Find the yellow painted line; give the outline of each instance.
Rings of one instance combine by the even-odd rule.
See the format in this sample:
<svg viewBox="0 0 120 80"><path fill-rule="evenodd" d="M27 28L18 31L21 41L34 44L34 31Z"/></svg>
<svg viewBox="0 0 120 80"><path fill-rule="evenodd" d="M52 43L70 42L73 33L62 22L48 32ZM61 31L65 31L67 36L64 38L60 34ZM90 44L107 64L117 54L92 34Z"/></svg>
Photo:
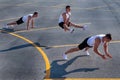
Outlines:
<svg viewBox="0 0 120 80"><path fill-rule="evenodd" d="M0 20L0 22L3 21L11 20L19 18L20 17L16 17L14 18L4 19Z"/></svg>
<svg viewBox="0 0 120 80"><path fill-rule="evenodd" d="M32 2L34 3L26 3L18 4L15 6L21 6L31 4L35 4L37 2Z"/></svg>
<svg viewBox="0 0 120 80"><path fill-rule="evenodd" d="M58 4L60 5L50 6L54 8L59 8L67 5L65 4Z"/></svg>
<svg viewBox="0 0 120 80"><path fill-rule="evenodd" d="M36 31L43 30L56 29L61 27L57 26L54 26L56 27L52 27L42 28L35 29L25 30L19 30L12 33L18 33L27 32ZM92 23L90 22L87 22L83 23L79 23L79 25L83 25L88 24L88 25Z"/></svg>
<svg viewBox="0 0 120 80"><path fill-rule="evenodd" d="M120 43L120 40L115 40L117 41L112 41L109 43Z"/></svg>
<svg viewBox="0 0 120 80"><path fill-rule="evenodd" d="M71 9L75 9L86 10L92 10L102 8L104 8L108 6L106 5L102 6L99 6L87 8L80 8L74 7Z"/></svg>
<svg viewBox="0 0 120 80"><path fill-rule="evenodd" d="M41 6L39 7L49 8L47 7L51 8L50 7L54 8L58 8L65 7L67 5L65 4L58 4L60 5L48 6ZM34 6L34 7L38 5L30 5L32 3L27 3L26 4L27 6ZM21 6L25 4L21 4L22 5L18 5L16 6ZM28 5L27 4L28 4L30 4Z"/></svg>
<svg viewBox="0 0 120 80"><path fill-rule="evenodd" d="M58 26L54 26L56 27L52 27L42 28L33 29L27 30L17 30L14 32L11 33L18 33L29 32L36 31L43 30L56 29L61 27ZM83 25L88 24L88 25L92 23L90 22L86 22L84 23L80 23L77 25ZM9 20L11 19L4 19L6 20L2 20L2 21ZM13 17L12 19L14 19Z"/></svg>
<svg viewBox="0 0 120 80"><path fill-rule="evenodd" d="M101 11L112 12L120 12L120 10L118 9L116 10L103 10Z"/></svg>
<svg viewBox="0 0 120 80"><path fill-rule="evenodd" d="M51 46L47 46L53 48L58 48L67 47L76 46L80 44L67 44L65 45L61 45Z"/></svg>
<svg viewBox="0 0 120 80"><path fill-rule="evenodd" d="M79 25L89 25L93 23L90 22L86 22L82 23L77 24Z"/></svg>
<svg viewBox="0 0 120 80"><path fill-rule="evenodd" d="M104 6L99 6L86 8L73 7L71 8L74 9L85 10L89 10L102 9L108 7L108 5L106 5L102 5ZM105 11L113 11L111 10L102 10ZM109 4L109 5L113 5L115 3L113 3ZM119 12L119 9L118 10Z"/></svg>
<svg viewBox="0 0 120 80"><path fill-rule="evenodd" d="M33 31L46 30L59 28L57 25L56 27L52 27L44 28L33 29L27 30L19 30L12 33L16 33L29 32Z"/></svg>
<svg viewBox="0 0 120 80"><path fill-rule="evenodd" d="M59 78L53 79L55 78L51 79L43 79L46 80L120 80L120 78Z"/></svg>
<svg viewBox="0 0 120 80"><path fill-rule="evenodd" d="M74 7L71 9L75 9L86 10L91 10L103 8L107 7L107 5L102 5L104 6L97 6L93 7L85 8ZM111 5L114 3L110 4Z"/></svg>
<svg viewBox="0 0 120 80"><path fill-rule="evenodd" d="M35 47L41 54L45 62L46 70L46 74L45 78L49 78L50 76L50 63L47 56L43 50L35 44L33 44L35 43L30 40L17 34L12 33L8 33L23 40L29 43Z"/></svg>
<svg viewBox="0 0 120 80"><path fill-rule="evenodd" d="M60 48L67 47L78 46L80 44L64 44L66 45L61 45L49 46L47 47L54 48ZM112 41L109 43L120 43L120 40L116 40L118 41Z"/></svg>
<svg viewBox="0 0 120 80"><path fill-rule="evenodd" d="M32 2L33 3L29 2L18 4L15 6L21 6L26 5L35 4L39 2L39 1L34 2L36 1Z"/></svg>

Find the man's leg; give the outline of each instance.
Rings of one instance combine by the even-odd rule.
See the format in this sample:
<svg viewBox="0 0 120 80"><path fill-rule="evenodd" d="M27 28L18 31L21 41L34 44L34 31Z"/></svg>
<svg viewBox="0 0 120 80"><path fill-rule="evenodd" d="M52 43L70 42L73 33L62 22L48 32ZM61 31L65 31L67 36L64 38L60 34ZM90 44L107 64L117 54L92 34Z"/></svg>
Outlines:
<svg viewBox="0 0 120 80"><path fill-rule="evenodd" d="M3 26L5 27L2 28L9 28L14 26L12 25L17 25L17 23L16 22L12 22L10 23L9 23Z"/></svg>
<svg viewBox="0 0 120 80"><path fill-rule="evenodd" d="M70 26L72 26L78 28L83 28L81 29L86 30L87 25L78 25L71 22L70 21Z"/></svg>
<svg viewBox="0 0 120 80"><path fill-rule="evenodd" d="M63 24L64 30L65 31L70 31L70 30L66 24Z"/></svg>
<svg viewBox="0 0 120 80"><path fill-rule="evenodd" d="M70 30L66 24L63 23L65 22L61 22L60 24L59 22L59 26L63 29L65 30L63 31L69 31Z"/></svg>
<svg viewBox="0 0 120 80"><path fill-rule="evenodd" d="M67 54L68 54L81 50L77 47L76 48L72 48L67 51L63 54L63 57L66 61L68 58L67 59Z"/></svg>
<svg viewBox="0 0 120 80"><path fill-rule="evenodd" d="M88 56L90 55L88 51L89 47L87 47L86 46L85 51Z"/></svg>
<svg viewBox="0 0 120 80"><path fill-rule="evenodd" d="M70 21L70 26L72 26L78 28L83 28L85 26L75 24L71 22Z"/></svg>
<svg viewBox="0 0 120 80"><path fill-rule="evenodd" d="M23 23L24 23L22 19L22 17L18 19L18 20L7 24L8 26L15 25L19 25Z"/></svg>
<svg viewBox="0 0 120 80"><path fill-rule="evenodd" d="M8 26L11 25L17 25L16 21L14 22L12 22L7 24Z"/></svg>
<svg viewBox="0 0 120 80"><path fill-rule="evenodd" d="M80 50L77 46L76 48L72 48L65 52L66 55L70 53L72 53Z"/></svg>
<svg viewBox="0 0 120 80"><path fill-rule="evenodd" d="M88 38L89 40L89 37L87 38L75 48L72 48L67 51L63 54L64 59L68 60L67 59L67 54L69 54L77 51L82 50L85 48L85 50L88 50L89 49L87 43Z"/></svg>
<svg viewBox="0 0 120 80"><path fill-rule="evenodd" d="M86 51L90 48L88 47L86 47L85 50Z"/></svg>

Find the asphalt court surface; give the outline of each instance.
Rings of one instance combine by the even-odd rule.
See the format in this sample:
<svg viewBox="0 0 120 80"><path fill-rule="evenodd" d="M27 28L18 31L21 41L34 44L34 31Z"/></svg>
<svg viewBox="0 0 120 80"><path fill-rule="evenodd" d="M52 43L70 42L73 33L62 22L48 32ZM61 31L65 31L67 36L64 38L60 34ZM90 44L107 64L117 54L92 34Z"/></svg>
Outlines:
<svg viewBox="0 0 120 80"><path fill-rule="evenodd" d="M26 30L25 24L19 25L20 26L15 26L15 32L9 33L0 33L0 68L0 80L42 80L45 78L52 78L50 79L56 78L61 80L62 79L70 79L74 78L79 80L81 78L119 78L120 76L120 66L120 60L119 62L120 54L119 56L120 50L119 48L120 44L120 36L119 38L120 30L119 32L120 26L120 1L118 0L48 0L50 1L40 0L0 0L0 12L1 10L0 16L0 28L1 28L7 23L13 21L22 16L31 13L35 11L39 11L39 16L40 17L35 20L35 28L30 30ZM113 40L109 45L109 51L113 57L112 59L103 60L90 49L89 52L90 52L90 56L86 56L84 52L82 51L77 52L68 55L69 59L68 61L64 61L62 57L62 54L67 50L78 45L85 38L92 35L100 34L102 33L111 33L113 38ZM81 29L75 29L75 30L72 34L68 32L64 32L61 28L59 28L57 24L60 13L64 11L65 6L69 4L70 6L71 4L72 14L71 21L76 23L79 24L87 24L88 26L87 30L85 32ZM101 45L99 48L102 53L103 51Z"/></svg>

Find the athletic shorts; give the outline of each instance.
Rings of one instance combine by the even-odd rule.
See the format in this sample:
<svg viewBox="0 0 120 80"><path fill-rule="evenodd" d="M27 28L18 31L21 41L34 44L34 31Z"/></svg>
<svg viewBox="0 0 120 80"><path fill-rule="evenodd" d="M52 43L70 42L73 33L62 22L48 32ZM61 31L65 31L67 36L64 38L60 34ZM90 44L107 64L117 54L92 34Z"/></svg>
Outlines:
<svg viewBox="0 0 120 80"><path fill-rule="evenodd" d="M64 22L60 22L59 25L63 30L64 28ZM69 24L67 25L69 28L70 24L70 21Z"/></svg>
<svg viewBox="0 0 120 80"><path fill-rule="evenodd" d="M17 25L19 25L25 22L22 20L22 16L20 19L16 21Z"/></svg>
<svg viewBox="0 0 120 80"><path fill-rule="evenodd" d="M82 50L87 47L91 47L90 48L93 46L89 46L87 43L87 40L91 37L86 38L80 45L79 43L78 47L81 51Z"/></svg>

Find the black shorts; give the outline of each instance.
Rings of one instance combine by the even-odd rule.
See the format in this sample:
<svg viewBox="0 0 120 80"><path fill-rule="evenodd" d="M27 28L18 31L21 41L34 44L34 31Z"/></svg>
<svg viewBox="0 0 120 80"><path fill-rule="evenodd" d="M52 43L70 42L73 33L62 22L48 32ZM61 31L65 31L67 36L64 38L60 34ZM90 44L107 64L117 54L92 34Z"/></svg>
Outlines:
<svg viewBox="0 0 120 80"><path fill-rule="evenodd" d="M89 46L87 43L87 40L91 37L89 37L85 39L82 43L78 45L78 48L81 50L87 47L91 47L90 48L93 46Z"/></svg>
<svg viewBox="0 0 120 80"><path fill-rule="evenodd" d="M25 22L22 20L22 16L20 19L16 21L17 25L19 25Z"/></svg>
<svg viewBox="0 0 120 80"><path fill-rule="evenodd" d="M64 28L64 22L60 22L59 25L63 30ZM67 25L69 28L70 24L70 21L69 24Z"/></svg>

